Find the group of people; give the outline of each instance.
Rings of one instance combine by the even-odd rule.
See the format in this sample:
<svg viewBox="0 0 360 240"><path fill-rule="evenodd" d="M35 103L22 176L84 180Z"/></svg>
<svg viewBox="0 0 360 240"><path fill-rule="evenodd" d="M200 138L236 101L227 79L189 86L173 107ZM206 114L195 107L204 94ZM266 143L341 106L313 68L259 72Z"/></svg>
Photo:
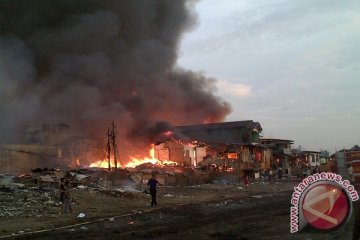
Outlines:
<svg viewBox="0 0 360 240"><path fill-rule="evenodd" d="M286 179L285 180L289 177L289 170L287 169L283 170L280 166L279 168L275 169L268 168L263 174L263 179L264 177L265 181L269 181L270 182L275 180L277 179L282 180Z"/></svg>
<svg viewBox="0 0 360 240"><path fill-rule="evenodd" d="M303 170L302 175L303 179L304 178L317 173L320 173L321 171L319 166L314 167L311 171L311 169L310 167L307 167L307 168Z"/></svg>

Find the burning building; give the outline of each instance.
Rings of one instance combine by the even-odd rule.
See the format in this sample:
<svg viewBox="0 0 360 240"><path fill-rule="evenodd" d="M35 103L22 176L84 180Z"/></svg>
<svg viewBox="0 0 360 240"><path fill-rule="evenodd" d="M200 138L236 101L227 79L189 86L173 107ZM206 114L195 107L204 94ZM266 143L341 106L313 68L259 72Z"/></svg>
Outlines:
<svg viewBox="0 0 360 240"><path fill-rule="evenodd" d="M198 142L194 143L184 143L170 140L155 146L155 155L160 161L167 162L173 162L186 167L196 167L201 162L202 162L207 155L207 146L204 144L199 144Z"/></svg>
<svg viewBox="0 0 360 240"><path fill-rule="evenodd" d="M214 164L220 166L223 170L252 171L258 168L256 161L262 160L257 158L257 148L260 144L260 139L259 135L262 130L260 123L249 120L247 121L241 121L203 124L197 125L177 126L175 135L183 137L181 140L170 139L158 145L155 149L157 156L162 159L176 162L189 167L195 167L199 165L205 165Z"/></svg>
<svg viewBox="0 0 360 240"><path fill-rule="evenodd" d="M261 138L262 127L259 122L249 121L241 121L217 123L183 126L177 126L172 139L156 145L155 149L156 155L159 159L169 161L174 161L188 167L192 167L208 165L214 164L223 171L233 172L254 173L259 173L268 169L272 169L278 171L282 171L286 174L291 175L293 169L295 170L297 166L297 162L291 151L292 140L265 138ZM181 136L180 140L173 139L176 136Z"/></svg>

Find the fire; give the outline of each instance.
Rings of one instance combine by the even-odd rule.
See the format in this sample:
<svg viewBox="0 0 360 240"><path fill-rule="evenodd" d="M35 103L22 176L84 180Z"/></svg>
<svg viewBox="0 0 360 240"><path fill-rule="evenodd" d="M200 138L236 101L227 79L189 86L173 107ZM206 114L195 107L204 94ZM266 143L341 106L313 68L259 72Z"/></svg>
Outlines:
<svg viewBox="0 0 360 240"><path fill-rule="evenodd" d="M142 159L134 157L131 157L131 161L126 164L125 167L126 168L134 168L139 165L146 163L151 163L155 165L159 162L159 160L155 158L155 150L153 146L152 147L149 151L149 153L150 157L146 157Z"/></svg>
<svg viewBox="0 0 360 240"><path fill-rule="evenodd" d="M155 148L153 144L151 148L149 151L149 156L141 158L137 157L130 157L131 160L127 163L124 165L120 167L125 168L134 168L142 164L149 163L160 166L171 165L177 165L177 163L172 161L166 160L162 161L156 158L155 155ZM91 163L89 167L108 168L108 159L103 159L105 160L101 160ZM110 160L111 164L111 168L115 166L113 156Z"/></svg>
<svg viewBox="0 0 360 240"><path fill-rule="evenodd" d="M134 168L139 165L146 163L150 163L156 165L158 164L159 160L146 157L147 158L140 159L133 157L130 162L125 165L125 168Z"/></svg>
<svg viewBox="0 0 360 240"><path fill-rule="evenodd" d="M161 162L163 163L161 164L166 165L178 165L178 163L171 161L165 160Z"/></svg>
<svg viewBox="0 0 360 240"><path fill-rule="evenodd" d="M102 160L101 160L91 163L89 167L105 168L108 168L109 164L108 165L108 160L106 159ZM114 160L113 157L110 161L112 167L115 166Z"/></svg>
<svg viewBox="0 0 360 240"><path fill-rule="evenodd" d="M153 144L151 148L149 151L149 156L151 157L147 157L140 159L135 157L131 157L131 161L126 164L125 167L126 168L134 168L139 165L147 163L149 163L160 166L169 165L176 165L177 163L172 161L168 161L168 160L161 161L155 157L155 148Z"/></svg>

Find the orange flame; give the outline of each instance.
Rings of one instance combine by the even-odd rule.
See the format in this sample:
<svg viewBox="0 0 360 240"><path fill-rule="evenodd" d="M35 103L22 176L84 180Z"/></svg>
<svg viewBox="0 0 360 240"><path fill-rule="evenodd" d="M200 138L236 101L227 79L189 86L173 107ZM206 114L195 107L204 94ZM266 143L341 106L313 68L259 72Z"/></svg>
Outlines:
<svg viewBox="0 0 360 240"><path fill-rule="evenodd" d="M121 167L126 168L134 168L142 164L149 163L160 166L171 165L178 165L178 163L172 161L166 160L162 161L156 158L155 157L155 148L153 144L151 148L149 151L149 155L150 156L141 158L135 157L130 157L131 160ZM89 167L109 168L108 167L108 159L103 159L105 160L101 160L91 163ZM111 166L114 166L114 160L115 159L111 158Z"/></svg>
<svg viewBox="0 0 360 240"><path fill-rule="evenodd" d="M160 166L169 165L174 164L172 165L177 165L177 163L172 161L167 160L161 161L155 157L155 148L153 144L151 148L149 151L149 156L151 157L145 157L141 159L135 157L131 157L131 161L126 164L125 163L125 168L134 168L139 165L147 163L149 163Z"/></svg>
<svg viewBox="0 0 360 240"><path fill-rule="evenodd" d="M108 168L108 159L104 159L102 160L101 160L91 163L89 167L105 168ZM112 157L110 160L111 166L115 166L114 160Z"/></svg>

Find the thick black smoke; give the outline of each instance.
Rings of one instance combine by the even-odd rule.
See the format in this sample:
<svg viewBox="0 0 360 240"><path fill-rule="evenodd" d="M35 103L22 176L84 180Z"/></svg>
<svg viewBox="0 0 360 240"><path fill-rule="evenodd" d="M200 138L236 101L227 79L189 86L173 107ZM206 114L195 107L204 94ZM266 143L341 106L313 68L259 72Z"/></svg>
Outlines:
<svg viewBox="0 0 360 240"><path fill-rule="evenodd" d="M92 138L104 139L106 131L112 120L116 122L120 138L124 142L149 141L148 132L153 140L154 132L148 129L156 129L156 121L166 121L174 125L183 125L207 122L222 121L230 111L230 106L214 95L214 80L197 73L176 68L177 51L182 34L195 23L191 8L193 1L167 0L41 0L1 0L0 5L0 142L7 143L19 141L18 130L20 126L47 123L66 123L78 134Z"/></svg>

